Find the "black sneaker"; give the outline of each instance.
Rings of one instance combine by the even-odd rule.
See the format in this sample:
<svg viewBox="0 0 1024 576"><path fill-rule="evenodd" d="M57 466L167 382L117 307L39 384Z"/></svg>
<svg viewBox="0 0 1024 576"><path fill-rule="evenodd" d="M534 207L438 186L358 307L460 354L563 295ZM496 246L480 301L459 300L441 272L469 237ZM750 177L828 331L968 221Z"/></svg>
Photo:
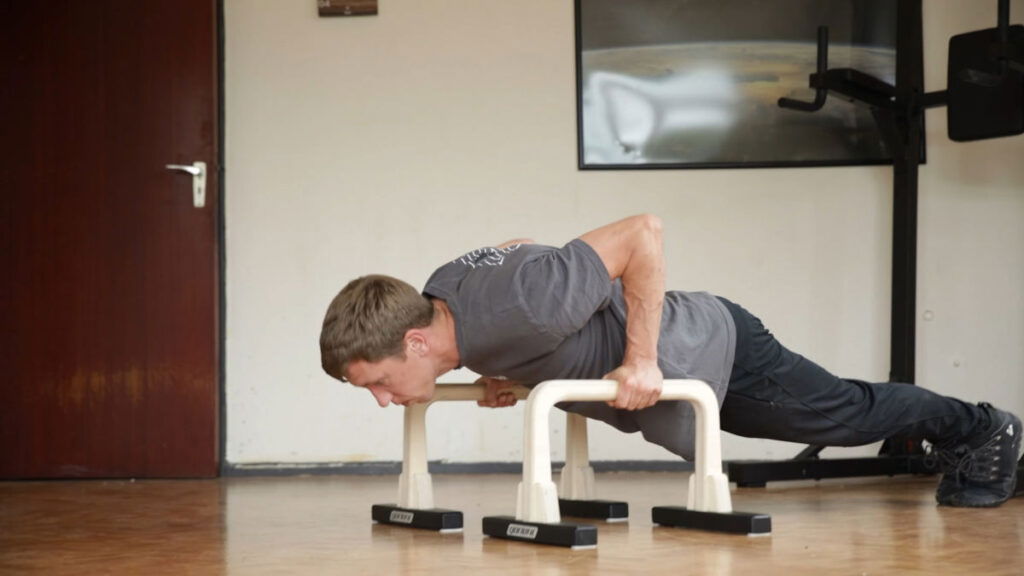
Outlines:
<svg viewBox="0 0 1024 576"><path fill-rule="evenodd" d="M1011 413L999 410L986 403L978 405L990 415L991 423L987 430L972 437L962 444L943 449L933 447L926 458L933 463L937 463L943 474L936 493L936 499L940 505L960 507L996 507L1013 496L1016 485L1018 460L1022 454L1022 439L1021 420Z"/></svg>

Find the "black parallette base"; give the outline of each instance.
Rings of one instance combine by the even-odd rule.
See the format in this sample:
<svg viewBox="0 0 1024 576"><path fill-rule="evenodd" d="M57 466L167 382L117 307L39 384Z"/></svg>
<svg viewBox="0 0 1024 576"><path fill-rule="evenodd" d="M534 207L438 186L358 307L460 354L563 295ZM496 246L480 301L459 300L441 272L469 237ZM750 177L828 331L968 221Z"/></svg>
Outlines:
<svg viewBox="0 0 1024 576"><path fill-rule="evenodd" d="M571 517L601 519L612 521L623 521L629 518L628 503L616 501L596 500L573 500L559 498L560 515Z"/></svg>
<svg viewBox="0 0 1024 576"><path fill-rule="evenodd" d="M491 537L526 542L576 548L592 548L597 546L597 530L595 526L583 524L561 523L536 523L517 520L511 516L492 516L483 518L483 533Z"/></svg>
<svg viewBox="0 0 1024 576"><path fill-rule="evenodd" d="M771 534L771 519L770 515L742 512L722 513L695 511L688 510L684 507L661 506L652 508L652 519L655 524L720 532L754 535Z"/></svg>
<svg viewBox="0 0 1024 576"><path fill-rule="evenodd" d="M377 504L372 506L372 519L379 523L441 531L454 531L463 529L463 516L461 511L445 509L416 509L404 508L393 505L385 505Z"/></svg>

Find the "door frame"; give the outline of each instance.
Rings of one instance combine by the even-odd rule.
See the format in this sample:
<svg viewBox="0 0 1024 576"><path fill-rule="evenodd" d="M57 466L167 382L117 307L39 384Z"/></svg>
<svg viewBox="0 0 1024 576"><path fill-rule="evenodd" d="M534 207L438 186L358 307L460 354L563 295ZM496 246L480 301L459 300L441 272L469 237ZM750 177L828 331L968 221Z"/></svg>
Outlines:
<svg viewBox="0 0 1024 576"><path fill-rule="evenodd" d="M219 186L217 197L217 226L216 235L217 243L218 273L217 298L218 303L217 322L217 411L218 430L217 461L218 477L224 477L227 467L226 451L227 425L226 379L226 269L225 200L226 193L225 140L225 19L224 0L215 0L216 36L216 64L217 84L215 105L217 117L216 156L217 181Z"/></svg>

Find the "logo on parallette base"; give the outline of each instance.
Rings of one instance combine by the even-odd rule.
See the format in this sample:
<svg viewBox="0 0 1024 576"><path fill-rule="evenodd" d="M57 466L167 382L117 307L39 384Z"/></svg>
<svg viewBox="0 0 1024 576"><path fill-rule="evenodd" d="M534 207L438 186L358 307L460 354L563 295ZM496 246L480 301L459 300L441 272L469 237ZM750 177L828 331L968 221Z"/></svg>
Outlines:
<svg viewBox="0 0 1024 576"><path fill-rule="evenodd" d="M414 514L409 512L401 511L396 511L391 512L389 517L390 521L394 523L411 524L414 518Z"/></svg>
<svg viewBox="0 0 1024 576"><path fill-rule="evenodd" d="M515 524L509 524L506 532L507 536L532 540L535 539L538 533L538 528L534 526L530 526Z"/></svg>

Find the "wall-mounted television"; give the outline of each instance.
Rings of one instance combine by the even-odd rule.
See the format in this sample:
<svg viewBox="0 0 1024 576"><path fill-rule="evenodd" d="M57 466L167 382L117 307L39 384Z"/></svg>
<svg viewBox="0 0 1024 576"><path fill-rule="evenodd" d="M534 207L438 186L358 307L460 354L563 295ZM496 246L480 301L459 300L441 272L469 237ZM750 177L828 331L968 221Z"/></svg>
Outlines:
<svg viewBox="0 0 1024 576"><path fill-rule="evenodd" d="M819 112L809 113L778 107L778 98L814 99L807 79L816 68L818 26L829 26L829 68L853 68L894 85L896 68L897 2L883 0L575 0L579 168L584 169L692 168L858 165L892 163L892 155L869 107L832 97Z"/></svg>

